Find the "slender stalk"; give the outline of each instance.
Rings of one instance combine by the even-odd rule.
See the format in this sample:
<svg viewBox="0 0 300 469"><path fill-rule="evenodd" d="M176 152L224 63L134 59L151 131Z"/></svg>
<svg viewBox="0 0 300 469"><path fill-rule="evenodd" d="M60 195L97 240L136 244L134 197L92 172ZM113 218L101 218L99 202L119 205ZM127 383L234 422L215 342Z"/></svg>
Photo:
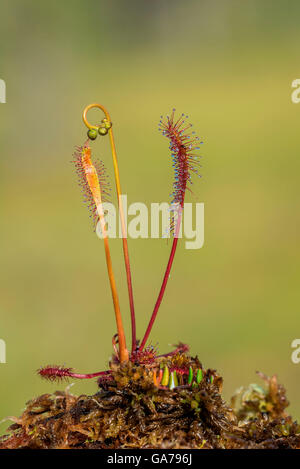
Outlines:
<svg viewBox="0 0 300 469"><path fill-rule="evenodd" d="M103 376L110 374L110 372L108 371L101 371L103 372L99 372L84 374L72 372L69 372L68 377L71 377L79 379L91 379L96 377Z"/></svg>
<svg viewBox="0 0 300 469"><path fill-rule="evenodd" d="M113 273L112 264L109 246L106 228L103 211L102 204L97 205L97 210L99 215L103 237L105 250L106 260L108 272L112 295L114 307L117 326L119 344L120 362L128 361L129 356L128 351L126 347L126 342L123 324L121 315L119 301L116 286L115 278Z"/></svg>
<svg viewBox="0 0 300 469"><path fill-rule="evenodd" d="M132 343L132 351L136 351L136 326L134 302L133 293L131 271L129 257L127 238L127 230L124 217L124 213L121 195L122 194L121 190L118 164L114 139L112 127L108 130L109 135L115 176L116 189L117 193L120 218L122 234L123 250L127 281L130 309L131 321ZM104 112L105 116L110 123L111 121L110 116L108 112L105 107L97 103L93 103L86 107L83 113L83 120L86 126L90 128L98 128L89 124L86 117L88 111L92 108L96 107L100 109Z"/></svg>
<svg viewBox="0 0 300 469"><path fill-rule="evenodd" d="M83 165L87 181L91 191L96 207L100 222L104 244L108 273L111 289L115 313L119 344L120 362L128 361L129 357L128 351L126 347L126 342L123 324L121 314L115 279L113 271L108 239L102 201L101 189L97 173L91 161L91 152L89 146L84 149L85 154L83 157Z"/></svg>
<svg viewBox="0 0 300 469"><path fill-rule="evenodd" d="M150 334L158 312L161 303L163 298L169 277L177 247L180 228L182 217L182 207L179 211L178 218L176 224L176 229L174 235L171 251L165 273L163 279L160 291L152 314L147 328L139 349L140 351L144 348Z"/></svg>
<svg viewBox="0 0 300 469"><path fill-rule="evenodd" d="M123 206L122 202L121 193L120 180L117 159L114 140L112 128L109 130L109 134L112 152L115 175L117 195L118 195L118 201L120 217L121 224L122 236L123 249L127 281L129 299L131 319L132 346L132 352L136 350L136 326L135 313L133 293L131 271L129 257L127 238L127 228L125 223Z"/></svg>

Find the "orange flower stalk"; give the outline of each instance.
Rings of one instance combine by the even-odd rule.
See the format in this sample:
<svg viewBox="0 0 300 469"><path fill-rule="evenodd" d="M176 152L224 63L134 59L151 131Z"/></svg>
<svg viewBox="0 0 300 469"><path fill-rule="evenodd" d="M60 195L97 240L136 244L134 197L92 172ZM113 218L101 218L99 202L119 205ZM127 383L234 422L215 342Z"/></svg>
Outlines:
<svg viewBox="0 0 300 469"><path fill-rule="evenodd" d="M131 273L127 239L127 230L124 217L124 213L121 196L122 192L121 191L119 171L114 139L110 116L105 107L97 103L89 104L84 110L83 115L83 121L89 130L88 134L90 139L94 140L99 132L102 135L109 134L112 154L115 177L116 188L117 194L121 225L124 257L127 281L128 292L129 298L131 317L132 347L132 352L136 351L136 327L133 293ZM105 118L100 126L94 126L89 123L87 119L87 112L93 108L98 108L104 112Z"/></svg>
<svg viewBox="0 0 300 469"><path fill-rule="evenodd" d="M101 227L104 244L108 273L111 289L114 307L117 326L119 346L119 352L120 362L128 361L129 355L126 345L125 335L122 320L115 279L113 271L105 220L102 202L101 186L100 182L103 177L103 172L97 171L91 160L91 149L87 144L83 147L79 148L75 155L77 159L75 161L78 173L92 203L94 203L93 211L98 215Z"/></svg>

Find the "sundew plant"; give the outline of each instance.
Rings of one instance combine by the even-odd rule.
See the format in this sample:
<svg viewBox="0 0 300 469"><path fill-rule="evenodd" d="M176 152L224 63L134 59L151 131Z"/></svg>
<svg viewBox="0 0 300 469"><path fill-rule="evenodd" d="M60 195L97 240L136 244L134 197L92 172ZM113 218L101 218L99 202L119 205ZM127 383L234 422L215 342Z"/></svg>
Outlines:
<svg viewBox="0 0 300 469"><path fill-rule="evenodd" d="M157 349L147 343L165 293L177 248L185 199L187 191L191 191L192 177L197 176L201 177L199 170L201 168L199 151L201 142L199 138L192 129L187 116L183 114L177 117L174 108L165 120L162 115L159 124L159 131L168 139L174 170L173 190L171 196L170 231L173 238L170 254L157 298L145 332L141 340L136 339L136 317L126 228L122 203L120 178L112 123L108 111L101 104L91 104L83 111L83 120L88 129L86 142L81 146L76 147L73 160L85 201L90 211L95 225L100 224L105 252L108 276L111 290L117 331L112 340L114 353L108 370L85 374L75 372L72 368L53 365L49 365L38 370L40 376L51 381L64 378L88 379L98 377L98 383L100 387L113 380L112 370L117 366L125 366L129 364L142 365L151 375L154 385L160 387L166 386L173 389L178 386L190 385L201 382L204 373L201 368L194 369L182 360L183 354L189 350L188 346L181 343L176 346L175 350L163 355L159 355ZM109 201L111 191L105 167L103 162L94 160L91 144L99 136L104 137L109 136L112 154L122 234L123 250L130 310L131 330L131 348L127 344L111 256L103 203ZM87 118L87 112L93 108L98 108L105 114L99 125L91 125ZM177 362L170 367L166 365L162 359L170 357L177 357Z"/></svg>
<svg viewBox="0 0 300 469"><path fill-rule="evenodd" d="M159 448L165 451L176 449L300 449L300 425L285 411L289 404L284 387L278 383L276 375L269 377L261 373L257 374L265 383L265 387L252 383L246 388L242 387L237 390L228 405L222 398L223 379L214 369L204 368L198 357L190 357L188 345L179 342L170 353L161 354L148 341L165 293L177 247L186 195L191 186L193 176L199 175L199 139L192 130L185 114L177 117L174 110L159 122L159 130L168 140L174 168L174 177L169 225L172 236L171 250L160 289L145 332L141 340L137 339L133 289L121 193L120 180L111 120L105 108L98 104L92 104L84 110L83 119L88 128L88 139L82 146L76 147L73 160L83 195L104 246L109 280L116 322L116 332L112 337L113 353L107 370L90 373L77 373L72 368L50 365L37 370L40 376L51 381L73 378L84 379L97 378L99 388L95 394L75 396L69 392L69 385L65 390L41 395L29 401L21 417L7 417L14 422L8 429L8 434L0 438L0 448L63 449L132 449ZM123 246L131 319L131 343L129 347L124 331L124 326L109 246L109 223L106 218L105 203L110 197L111 192L107 175L103 162L95 160L92 141L100 136L110 138L123 239ZM99 125L90 125L87 119L87 111L94 107L99 108L106 114Z"/></svg>

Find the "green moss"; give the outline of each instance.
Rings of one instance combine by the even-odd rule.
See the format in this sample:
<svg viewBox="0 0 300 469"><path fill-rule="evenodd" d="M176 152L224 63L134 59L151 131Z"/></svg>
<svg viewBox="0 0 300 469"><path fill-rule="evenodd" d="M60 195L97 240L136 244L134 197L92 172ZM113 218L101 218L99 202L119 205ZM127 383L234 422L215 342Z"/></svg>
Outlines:
<svg viewBox="0 0 300 469"><path fill-rule="evenodd" d="M300 428L286 412L287 402L284 388L278 384L276 377L269 378L261 374L265 384L264 388L252 384L246 389L240 389L233 397L230 408L221 397L222 379L214 370L205 370L197 358L192 358L184 354L158 360L155 366L170 369L172 374L176 368L186 369L187 377L193 372L193 377L197 376L197 370L201 369L202 379L198 384L194 381L193 386L180 384L181 376L178 372L179 385L172 389L167 386L154 386L152 366L128 364L124 366L113 365L111 380L103 385L94 396L75 396L66 391L42 395L28 402L24 412L9 429L10 433L0 439L0 448L113 448L214 448L300 448Z"/></svg>

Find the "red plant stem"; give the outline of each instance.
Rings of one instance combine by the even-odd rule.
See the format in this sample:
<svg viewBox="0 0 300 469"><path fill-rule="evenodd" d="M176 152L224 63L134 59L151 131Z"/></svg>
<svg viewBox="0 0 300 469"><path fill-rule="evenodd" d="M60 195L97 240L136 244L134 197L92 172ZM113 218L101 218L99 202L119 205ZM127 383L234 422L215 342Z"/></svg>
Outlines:
<svg viewBox="0 0 300 469"><path fill-rule="evenodd" d="M133 294L132 282L130 265L129 258L127 239L124 236L123 241L123 248L125 263L125 265L127 280L129 299L130 307L131 323L132 345L132 351L133 353L136 349L136 329L135 312Z"/></svg>
<svg viewBox="0 0 300 469"><path fill-rule="evenodd" d="M130 309L131 323L132 345L132 352L136 351L136 325L133 292L131 271L129 257L127 238L127 232L124 217L123 204L122 204L120 180L119 171L116 152L115 144L112 127L109 130L109 135L111 146L113 161L115 175L116 187L118 197L118 201L120 217L122 233L122 239L127 283L129 299ZM106 115L106 116L110 122L110 118L108 112L103 108L102 108Z"/></svg>
<svg viewBox="0 0 300 469"><path fill-rule="evenodd" d="M169 277L177 247L178 242L178 238L182 217L182 211L183 201L182 205L178 215L178 219L176 225L176 230L174 235L174 239L172 245L171 251L165 273L161 287L154 309L151 317L146 331L140 346L138 350L142 351L147 341L151 331L154 323L161 303L163 298Z"/></svg>
<svg viewBox="0 0 300 469"><path fill-rule="evenodd" d="M71 372L68 375L68 377L71 377L79 379L89 379L104 375L110 374L110 372L108 371L104 371L100 372L86 374L83 374Z"/></svg>
<svg viewBox="0 0 300 469"><path fill-rule="evenodd" d="M121 191L119 169L118 164L115 144L113 131L111 126L108 132L110 140L113 162L118 200L120 219L121 223L123 247L125 265L129 298L131 321L132 343L132 352L136 351L136 327L134 303L132 281L128 250L127 237L126 224L125 226L124 213L123 206L121 196L122 192ZM83 114L83 120L86 126L90 129L95 127L91 126L87 120L86 116L88 111L93 108L98 108L103 111L108 122L112 122L110 116L106 108L102 105L98 103L92 103L85 108Z"/></svg>

